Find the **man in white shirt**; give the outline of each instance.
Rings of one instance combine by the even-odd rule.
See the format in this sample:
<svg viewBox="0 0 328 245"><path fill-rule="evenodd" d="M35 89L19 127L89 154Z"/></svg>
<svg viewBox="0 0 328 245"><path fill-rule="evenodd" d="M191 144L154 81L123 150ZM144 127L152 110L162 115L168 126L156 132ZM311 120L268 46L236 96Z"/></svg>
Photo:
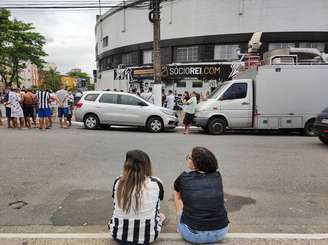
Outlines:
<svg viewBox="0 0 328 245"><path fill-rule="evenodd" d="M173 110L175 105L175 98L173 94L173 91L171 90L168 91L168 96L166 96L166 107L169 109Z"/></svg>
<svg viewBox="0 0 328 245"><path fill-rule="evenodd" d="M154 104L154 97L152 92L152 88L151 87L148 89L148 93L145 93L145 98L144 99L150 103Z"/></svg>

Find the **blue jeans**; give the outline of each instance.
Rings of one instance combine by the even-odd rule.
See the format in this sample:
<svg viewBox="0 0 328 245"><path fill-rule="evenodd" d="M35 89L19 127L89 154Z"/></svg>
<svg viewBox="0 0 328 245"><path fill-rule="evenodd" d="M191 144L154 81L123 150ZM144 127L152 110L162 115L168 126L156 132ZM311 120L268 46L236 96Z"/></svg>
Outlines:
<svg viewBox="0 0 328 245"><path fill-rule="evenodd" d="M224 239L225 236L228 232L228 226L218 230L202 231L198 231L190 228L185 224L183 224L179 221L181 221L181 215L178 215L178 228L182 236L185 240L189 242L198 244L209 243L214 243Z"/></svg>

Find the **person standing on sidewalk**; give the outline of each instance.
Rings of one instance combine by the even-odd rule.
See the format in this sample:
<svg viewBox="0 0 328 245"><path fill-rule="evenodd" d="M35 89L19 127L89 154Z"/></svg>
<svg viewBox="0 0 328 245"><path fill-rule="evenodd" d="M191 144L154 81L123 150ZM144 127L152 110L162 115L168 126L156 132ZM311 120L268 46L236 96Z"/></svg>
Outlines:
<svg viewBox="0 0 328 245"><path fill-rule="evenodd" d="M5 106L7 122L7 126L8 128L12 128L12 124L11 111L11 105L9 101L9 94L10 88L7 88L4 96L3 102Z"/></svg>
<svg viewBox="0 0 328 245"><path fill-rule="evenodd" d="M184 117L183 124L185 125L184 134L189 134L190 128L193 122L194 117L197 104L196 93L192 91L190 99L187 101L183 101L184 107L185 116Z"/></svg>
<svg viewBox="0 0 328 245"><path fill-rule="evenodd" d="M36 99L35 95L33 94L31 90L26 90L24 94L22 95L22 99L23 109L25 120L25 124L27 128L31 128L31 118L33 118L33 107L35 103Z"/></svg>
<svg viewBox="0 0 328 245"><path fill-rule="evenodd" d="M65 129L69 126L67 126L68 109L68 104L69 94L67 90L65 90L65 85L62 84L60 88L62 88L56 92L56 96L59 103L58 108L58 116L60 123L60 127ZM64 120L63 122L63 118L64 116Z"/></svg>
<svg viewBox="0 0 328 245"><path fill-rule="evenodd" d="M20 103L21 102L21 98L19 94L19 89L11 89L11 90L9 93L8 100L11 106L11 117L13 120L13 127L16 128L22 129L24 126L24 115L23 110Z"/></svg>
<svg viewBox="0 0 328 245"><path fill-rule="evenodd" d="M67 100L68 102L68 115L67 119L68 123L68 127L70 127L72 124L72 120L74 108L74 97L72 93L73 92L69 92L69 96Z"/></svg>
<svg viewBox="0 0 328 245"><path fill-rule="evenodd" d="M40 129L45 130L49 128L49 123L48 119L51 115L51 112L49 104L50 100L50 93L46 90L44 89L37 92L38 105L38 109L39 125L40 123L39 127Z"/></svg>
<svg viewBox="0 0 328 245"><path fill-rule="evenodd" d="M152 92L152 88L150 87L149 86L148 91L149 92L145 93L145 97L144 99L150 103L154 104L154 96Z"/></svg>
<svg viewBox="0 0 328 245"><path fill-rule="evenodd" d="M175 104L175 96L173 95L173 91L171 90L168 91L168 96L166 96L166 108L173 110L174 110Z"/></svg>
<svg viewBox="0 0 328 245"><path fill-rule="evenodd" d="M2 104L3 104L4 99L4 95L1 91L0 93L0 107L1 105ZM2 112L1 107L0 108L0 126L3 126L2 119Z"/></svg>
<svg viewBox="0 0 328 245"><path fill-rule="evenodd" d="M50 92L50 101L51 117L49 118L50 124L51 128L54 121L55 123L57 112L57 102L56 95L52 90L48 91Z"/></svg>

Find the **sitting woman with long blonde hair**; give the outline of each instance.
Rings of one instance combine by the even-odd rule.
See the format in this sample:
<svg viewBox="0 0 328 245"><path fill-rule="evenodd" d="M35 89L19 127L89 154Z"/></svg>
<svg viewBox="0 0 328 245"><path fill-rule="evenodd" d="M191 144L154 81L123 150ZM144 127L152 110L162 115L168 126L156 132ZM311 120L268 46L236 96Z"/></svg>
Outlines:
<svg viewBox="0 0 328 245"><path fill-rule="evenodd" d="M113 187L114 211L109 225L109 229L114 240L124 245L150 244L156 240L161 230L162 222L164 216L160 214L160 201L163 200L164 193L164 189L160 179L152 176L152 170L150 158L145 152L138 150L133 150L126 153L126 158L123 170L123 174L115 180Z"/></svg>

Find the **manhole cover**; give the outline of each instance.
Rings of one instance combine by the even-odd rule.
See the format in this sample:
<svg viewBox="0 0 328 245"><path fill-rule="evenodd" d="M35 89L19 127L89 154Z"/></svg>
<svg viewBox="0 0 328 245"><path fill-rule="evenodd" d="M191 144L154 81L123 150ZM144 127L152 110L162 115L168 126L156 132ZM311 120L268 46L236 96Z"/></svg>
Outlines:
<svg viewBox="0 0 328 245"><path fill-rule="evenodd" d="M17 201L13 202L9 203L9 205L7 205L13 209L16 209L17 210L22 208L27 205L28 205L28 203L23 201Z"/></svg>

